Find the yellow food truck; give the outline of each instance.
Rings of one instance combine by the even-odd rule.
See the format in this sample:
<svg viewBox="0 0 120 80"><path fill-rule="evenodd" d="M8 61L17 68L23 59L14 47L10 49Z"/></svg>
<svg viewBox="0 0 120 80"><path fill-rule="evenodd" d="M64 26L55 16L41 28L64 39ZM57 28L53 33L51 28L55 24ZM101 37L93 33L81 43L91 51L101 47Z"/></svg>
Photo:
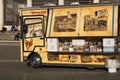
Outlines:
<svg viewBox="0 0 120 80"><path fill-rule="evenodd" d="M26 61L31 67L36 68L40 67L44 64L59 65L76 65L88 67L94 66L95 67L100 66L104 68L108 59L113 59L117 61L119 61L120 44L119 35L120 37L119 26L120 28L119 21L120 17L119 16L120 9L119 8L120 6L117 4L94 4L92 5L82 5L60 6L48 7L30 8L26 8L20 9L21 32L21 61Z"/></svg>

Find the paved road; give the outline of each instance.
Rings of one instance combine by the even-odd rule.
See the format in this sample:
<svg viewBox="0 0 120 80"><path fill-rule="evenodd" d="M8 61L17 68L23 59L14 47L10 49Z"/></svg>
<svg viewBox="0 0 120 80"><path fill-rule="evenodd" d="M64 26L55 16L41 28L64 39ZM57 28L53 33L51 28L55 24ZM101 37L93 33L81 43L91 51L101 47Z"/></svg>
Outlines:
<svg viewBox="0 0 120 80"><path fill-rule="evenodd" d="M15 43L14 44L10 43L8 44L7 42L6 44L3 43L2 45L0 45L0 62L1 60L7 60L8 61L9 60L10 61L10 60L20 60L20 46L17 45L16 47ZM3 44L4 44L4 45Z"/></svg>
<svg viewBox="0 0 120 80"><path fill-rule="evenodd" d="M32 69L34 68L29 67L22 62L19 61L19 46L3 45L1 45L0 48L0 60L1 58L0 63L0 80L120 80L120 71L117 71L117 73L108 73L107 69L99 69L91 70L83 68L67 67L51 67L45 66L41 68L37 69Z"/></svg>
<svg viewBox="0 0 120 80"><path fill-rule="evenodd" d="M51 67L45 66L41 68L37 69L32 69L34 68L29 67L23 63L21 62L0 62L0 80L120 80L120 72L114 73L108 73L106 69L100 69L90 70L83 68L65 67Z"/></svg>

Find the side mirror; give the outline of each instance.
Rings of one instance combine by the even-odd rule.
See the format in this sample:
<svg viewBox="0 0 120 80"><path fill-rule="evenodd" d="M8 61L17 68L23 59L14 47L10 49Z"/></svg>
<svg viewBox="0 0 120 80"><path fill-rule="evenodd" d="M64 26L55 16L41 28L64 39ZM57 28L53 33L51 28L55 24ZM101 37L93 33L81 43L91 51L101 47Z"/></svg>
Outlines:
<svg viewBox="0 0 120 80"><path fill-rule="evenodd" d="M27 24L23 24L23 33L26 33L24 34L28 33L28 25Z"/></svg>

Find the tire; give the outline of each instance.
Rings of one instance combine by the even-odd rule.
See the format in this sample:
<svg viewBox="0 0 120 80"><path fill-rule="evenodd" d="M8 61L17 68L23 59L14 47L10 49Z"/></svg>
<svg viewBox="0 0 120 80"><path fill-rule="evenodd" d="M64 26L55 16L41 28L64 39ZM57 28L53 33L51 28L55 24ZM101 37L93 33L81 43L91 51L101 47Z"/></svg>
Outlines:
<svg viewBox="0 0 120 80"><path fill-rule="evenodd" d="M30 63L30 67L31 66L34 68L40 68L42 65L42 60L40 56L38 55L40 54L34 54L32 55L31 55L29 59Z"/></svg>

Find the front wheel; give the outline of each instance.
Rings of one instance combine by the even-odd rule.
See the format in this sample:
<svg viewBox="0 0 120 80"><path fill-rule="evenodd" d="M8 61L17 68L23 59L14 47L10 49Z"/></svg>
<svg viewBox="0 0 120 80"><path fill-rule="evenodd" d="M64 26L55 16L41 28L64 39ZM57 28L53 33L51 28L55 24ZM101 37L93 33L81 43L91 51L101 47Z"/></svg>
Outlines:
<svg viewBox="0 0 120 80"><path fill-rule="evenodd" d="M39 54L35 54L31 55L30 59L29 57L30 65L34 68L38 68L42 66L42 60Z"/></svg>

